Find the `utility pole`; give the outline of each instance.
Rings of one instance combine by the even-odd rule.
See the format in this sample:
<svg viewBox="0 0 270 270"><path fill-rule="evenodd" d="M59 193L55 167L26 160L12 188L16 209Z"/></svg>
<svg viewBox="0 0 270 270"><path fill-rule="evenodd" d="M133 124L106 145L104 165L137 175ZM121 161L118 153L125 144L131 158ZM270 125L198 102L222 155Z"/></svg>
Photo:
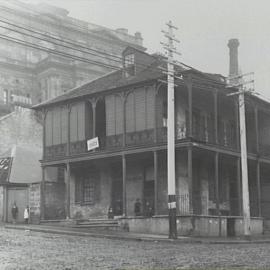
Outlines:
<svg viewBox="0 0 270 270"><path fill-rule="evenodd" d="M174 26L173 26L171 21L167 23L168 31L163 31L164 35L168 39L168 43L162 44L167 51L168 55L167 64L167 71L165 72L167 75L167 159L168 195L168 201L169 223L169 239L177 239L176 209L176 204L175 181L175 109L174 86L175 86L174 81L174 53L177 53L172 43L175 41L180 42L175 39L173 33L173 29L178 29Z"/></svg>
<svg viewBox="0 0 270 270"><path fill-rule="evenodd" d="M252 83L253 85L254 81L253 79L248 81L244 81L245 76L253 75L253 73L246 74L228 78L230 79L230 83L234 81L237 83L229 86L230 87L236 87L239 89L238 92L228 94L228 96L238 95L239 117L240 138L241 156L241 161L242 183L242 194L243 214L244 236L246 237L250 237L250 205L249 194L248 173L247 154L246 131L245 107L245 93L254 91L254 89L245 89L244 85Z"/></svg>

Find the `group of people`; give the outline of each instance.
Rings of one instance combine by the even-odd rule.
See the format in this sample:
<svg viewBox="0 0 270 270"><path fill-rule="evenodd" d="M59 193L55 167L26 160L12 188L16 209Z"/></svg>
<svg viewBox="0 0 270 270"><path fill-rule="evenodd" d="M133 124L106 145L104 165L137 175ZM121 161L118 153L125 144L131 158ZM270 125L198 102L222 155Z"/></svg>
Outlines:
<svg viewBox="0 0 270 270"><path fill-rule="evenodd" d="M13 222L14 223L16 223L18 218L19 210L16 204L16 202L14 202L13 207L12 205L11 211ZM25 224L28 224L29 220L30 210L28 204L24 210L24 220Z"/></svg>
<svg viewBox="0 0 270 270"><path fill-rule="evenodd" d="M142 209L142 204L139 198L137 198L134 204L134 212L135 216L140 216L144 215L145 216L150 217L154 215L154 209L151 205L150 202L146 201L144 206L143 208L145 209ZM115 215L116 215L120 214L121 210L120 212L115 210L111 205L108 210L108 217L109 219L113 219Z"/></svg>
<svg viewBox="0 0 270 270"><path fill-rule="evenodd" d="M142 211L142 204L139 198L137 198L135 203L134 206L134 210L135 216L140 216L144 215L148 217L150 217L154 215L154 209L148 200L147 202L146 200L144 207L144 211Z"/></svg>

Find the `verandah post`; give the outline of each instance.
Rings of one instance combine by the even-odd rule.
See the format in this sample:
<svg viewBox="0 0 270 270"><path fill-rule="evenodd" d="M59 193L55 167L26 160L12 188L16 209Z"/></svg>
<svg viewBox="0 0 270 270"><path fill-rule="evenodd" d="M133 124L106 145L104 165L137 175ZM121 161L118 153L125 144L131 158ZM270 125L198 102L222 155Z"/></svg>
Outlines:
<svg viewBox="0 0 270 270"><path fill-rule="evenodd" d="M122 212L123 216L126 216L127 212L126 214L126 157L123 153L122 158L122 175L123 187L123 191L122 198L123 196L122 202L123 200L122 205Z"/></svg>

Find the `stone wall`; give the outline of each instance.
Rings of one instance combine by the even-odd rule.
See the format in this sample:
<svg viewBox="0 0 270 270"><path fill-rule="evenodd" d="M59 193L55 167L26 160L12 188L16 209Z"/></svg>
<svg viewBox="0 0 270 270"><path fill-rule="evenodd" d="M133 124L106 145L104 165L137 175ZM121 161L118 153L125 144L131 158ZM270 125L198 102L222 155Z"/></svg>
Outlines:
<svg viewBox="0 0 270 270"><path fill-rule="evenodd" d="M58 219L62 219L66 217L65 208L65 183L64 183L45 182L45 214L44 218L47 219L51 220Z"/></svg>
<svg viewBox="0 0 270 270"><path fill-rule="evenodd" d="M99 174L99 178L97 182L96 192L98 192L95 202L93 205L85 204L75 203L75 182L78 176L74 171L71 171L70 194L70 206L71 218L92 218L103 217L101 218L107 217L108 209L111 203L111 182L110 169L106 164L98 166Z"/></svg>
<svg viewBox="0 0 270 270"><path fill-rule="evenodd" d="M143 200L143 188L144 174L143 169L141 165L134 162L131 163L133 164L128 164L127 167L126 189L126 195L127 207L126 205L127 216L134 216L134 205L136 201L136 199L140 199L141 203Z"/></svg>
<svg viewBox="0 0 270 270"><path fill-rule="evenodd" d="M177 232L179 236L186 236L190 235L199 236L219 236L219 228L221 228L221 235L226 237L227 233L227 222L226 217L221 218L219 225L219 217L195 216L177 216ZM121 227L125 228L131 232L141 233L160 234L168 235L169 231L169 225L168 216L158 216L150 218L125 218L120 221Z"/></svg>

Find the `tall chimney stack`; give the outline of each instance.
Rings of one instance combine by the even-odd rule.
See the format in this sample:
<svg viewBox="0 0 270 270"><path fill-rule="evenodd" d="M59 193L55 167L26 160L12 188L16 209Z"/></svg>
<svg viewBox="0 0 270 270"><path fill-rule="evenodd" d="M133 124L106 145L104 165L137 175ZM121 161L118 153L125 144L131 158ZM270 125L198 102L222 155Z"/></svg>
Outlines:
<svg viewBox="0 0 270 270"><path fill-rule="evenodd" d="M238 47L240 43L239 43L238 39L231 39L228 41L229 53L230 57L229 68L229 76L235 76L239 75L238 64Z"/></svg>

